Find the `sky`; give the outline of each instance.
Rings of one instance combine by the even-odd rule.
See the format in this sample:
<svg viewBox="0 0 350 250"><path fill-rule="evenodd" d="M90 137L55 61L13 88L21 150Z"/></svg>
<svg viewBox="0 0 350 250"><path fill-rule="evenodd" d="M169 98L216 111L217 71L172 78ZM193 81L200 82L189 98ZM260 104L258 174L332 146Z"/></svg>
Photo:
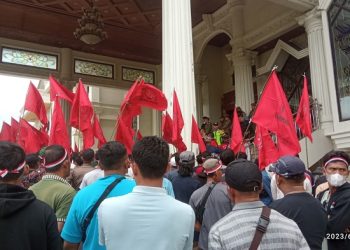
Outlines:
<svg viewBox="0 0 350 250"><path fill-rule="evenodd" d="M24 104L27 91L30 80L37 87L40 79L31 78L27 78L14 76L2 75L0 73L0 126L1 128L4 121L10 124L11 120L11 116L18 120L20 116L20 112Z"/></svg>

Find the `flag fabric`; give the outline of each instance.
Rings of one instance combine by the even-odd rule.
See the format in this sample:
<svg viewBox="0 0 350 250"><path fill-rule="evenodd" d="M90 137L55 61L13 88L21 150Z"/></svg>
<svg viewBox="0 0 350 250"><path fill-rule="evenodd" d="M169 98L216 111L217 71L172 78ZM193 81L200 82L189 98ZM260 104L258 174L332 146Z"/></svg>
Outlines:
<svg viewBox="0 0 350 250"><path fill-rule="evenodd" d="M140 141L143 137L139 129L137 132L137 136L136 137L137 141Z"/></svg>
<svg viewBox="0 0 350 250"><path fill-rule="evenodd" d="M173 142L173 144L177 149L179 153L180 153L187 150L187 147L183 141L182 137L179 138L181 139L177 140L179 141Z"/></svg>
<svg viewBox="0 0 350 250"><path fill-rule="evenodd" d="M12 139L11 126L5 122L3 122L2 127L0 134L0 141L4 141L15 142Z"/></svg>
<svg viewBox="0 0 350 250"><path fill-rule="evenodd" d="M11 116L11 129L12 141L16 143L17 143L18 139L17 137L18 137L19 130L20 126L18 121L17 121L13 118Z"/></svg>
<svg viewBox="0 0 350 250"><path fill-rule="evenodd" d="M279 153L268 131L264 128L257 125L256 128L254 143L258 150L258 156L259 166L260 170L262 170L271 163L276 162L279 158Z"/></svg>
<svg viewBox="0 0 350 250"><path fill-rule="evenodd" d="M290 107L284 92L275 71L272 71L267 82L264 90L262 94L254 115L252 118L253 122L261 127L266 129L276 134L277 138L277 147L281 156L286 155L296 155L301 151L294 124Z"/></svg>
<svg viewBox="0 0 350 250"><path fill-rule="evenodd" d="M230 147L236 154L240 152L245 152L245 148L243 144L243 139L242 132L236 108L235 106L234 113L232 124L232 129L231 138Z"/></svg>
<svg viewBox="0 0 350 250"><path fill-rule="evenodd" d="M50 101L52 102L56 100L56 97L60 98L58 99L63 99L71 103L73 102L74 97L74 93L73 93L66 88L66 87L61 84L51 75L49 76L50 86Z"/></svg>
<svg viewBox="0 0 350 250"><path fill-rule="evenodd" d="M192 114L192 125L191 138L191 142L194 143L198 144L200 152L202 153L206 151L206 147L201 134L200 133L197 123L195 119Z"/></svg>
<svg viewBox="0 0 350 250"><path fill-rule="evenodd" d="M130 127L132 126L126 126L126 125L122 119L118 119L116 135L115 136L115 140L120 142L124 144L127 150L127 154L131 154L133 145L134 145L133 137L134 135L134 130Z"/></svg>
<svg viewBox="0 0 350 250"><path fill-rule="evenodd" d="M27 121L21 118L19 124L20 124L19 141L22 141L18 144L23 147L24 151L28 154L32 153L36 153L43 147L47 146L48 142L48 137L46 133L42 131L38 130L27 122Z"/></svg>
<svg viewBox="0 0 350 250"><path fill-rule="evenodd" d="M58 97L56 97L54 104L54 109L53 109L51 126L49 140L49 145L57 144L62 146L63 147L67 150L71 149L70 148L70 141L68 135L67 127L65 122L63 113L59 101Z"/></svg>
<svg viewBox="0 0 350 250"><path fill-rule="evenodd" d="M83 149L85 150L90 148L93 147L94 143L95 143L94 138L94 131L92 126L82 131L83 137Z"/></svg>
<svg viewBox="0 0 350 250"><path fill-rule="evenodd" d="M297 113L296 119L295 121L301 130L303 134L309 138L311 142L313 141L312 134L312 128L310 112L310 107L308 89L307 79L305 75L304 77L303 87L302 94L300 100L299 107Z"/></svg>
<svg viewBox="0 0 350 250"><path fill-rule="evenodd" d="M141 108L139 105L134 105L134 101L141 95L141 85L138 80L136 80L127 93L121 104L119 117L117 120L121 119L123 120L125 124L131 124L133 117L134 117L142 113Z"/></svg>
<svg viewBox="0 0 350 250"><path fill-rule="evenodd" d="M94 117L93 128L94 137L98 139L98 148L99 148L107 142L104 136L103 131L100 125L100 123L95 113Z"/></svg>
<svg viewBox="0 0 350 250"><path fill-rule="evenodd" d="M172 144L172 131L173 127L172 123L173 123L172 119L166 110L166 113L162 115L162 126L163 136L162 136L164 140L170 144Z"/></svg>
<svg viewBox="0 0 350 250"><path fill-rule="evenodd" d="M140 90L140 95L132 104L147 107L161 111L163 111L168 108L167 107L168 105L167 100L163 92L154 86L150 84L147 84L143 82L141 82L140 86L141 92Z"/></svg>
<svg viewBox="0 0 350 250"><path fill-rule="evenodd" d="M184 126L184 122L181 111L177 96L176 92L174 89L173 96L173 122L172 141L174 142L178 142L176 141L182 140L181 133L182 130Z"/></svg>
<svg viewBox="0 0 350 250"><path fill-rule="evenodd" d="M33 112L44 126L44 128L46 128L48 124L48 122L45 105L41 95L35 86L30 82L28 89L24 106L24 109L28 111Z"/></svg>

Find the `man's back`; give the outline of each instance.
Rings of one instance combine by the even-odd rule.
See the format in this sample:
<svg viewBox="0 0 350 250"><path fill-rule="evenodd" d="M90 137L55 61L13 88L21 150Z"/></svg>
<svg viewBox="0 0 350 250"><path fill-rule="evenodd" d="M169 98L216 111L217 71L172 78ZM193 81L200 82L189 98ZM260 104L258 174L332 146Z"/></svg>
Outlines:
<svg viewBox="0 0 350 250"><path fill-rule="evenodd" d="M296 222L303 234L311 249L322 249L322 242L325 236L327 224L327 218L326 213L322 206L320 202L308 193L303 192L301 193L295 193L286 195L285 197L279 200L274 201L270 206L270 208L274 209L283 215L292 220Z"/></svg>
<svg viewBox="0 0 350 250"><path fill-rule="evenodd" d="M78 192L74 199L61 235L64 240L73 243L80 243L82 236L82 231L81 226L84 220L88 213L92 208L104 191L116 178L120 178L120 175L111 175L98 180L94 183L86 187ZM95 213L86 232L86 239L84 243L84 250L91 250L106 249L98 244L98 228L97 213ZM135 185L135 181L128 179L124 179L111 191L108 197L113 197L126 194L132 191L132 190Z"/></svg>
<svg viewBox="0 0 350 250"><path fill-rule="evenodd" d="M235 204L233 211L219 221L211 228L209 236L209 249L215 250L232 249L249 249L255 233L256 227L262 211L263 203L259 201ZM306 241L296 223L271 209L270 222L259 246L261 250L265 249L272 250L277 249L292 250L310 249Z"/></svg>
<svg viewBox="0 0 350 250"><path fill-rule="evenodd" d="M73 169L69 178L71 184L74 189L78 190L85 174L89 173L89 172L94 170L95 168L90 165L92 164L86 164L85 162L82 166L78 166Z"/></svg>
<svg viewBox="0 0 350 250"><path fill-rule="evenodd" d="M172 183L176 199L183 202L188 204L191 196L194 191L198 189L201 185L199 181L191 176L182 176L178 175L171 181Z"/></svg>
<svg viewBox="0 0 350 250"><path fill-rule="evenodd" d="M46 204L36 199L32 191L29 191L19 186L12 185L0 184L0 249L5 250L19 249L40 250L58 250L62 249L62 243L59 236L56 218L52 209Z"/></svg>
<svg viewBox="0 0 350 250"><path fill-rule="evenodd" d="M165 190L160 188L141 186L136 186L132 193L124 196L108 199L101 204L98 214L99 216L100 242L106 245L107 249L131 250L151 249L153 250L192 249L193 232L194 224L194 214L191 208L187 205L178 201L167 195Z"/></svg>

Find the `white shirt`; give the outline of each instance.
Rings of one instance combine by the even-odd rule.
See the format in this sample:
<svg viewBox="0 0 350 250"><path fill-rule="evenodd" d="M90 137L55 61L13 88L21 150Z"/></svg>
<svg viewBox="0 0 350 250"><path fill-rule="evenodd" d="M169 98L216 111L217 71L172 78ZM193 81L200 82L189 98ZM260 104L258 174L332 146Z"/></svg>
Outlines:
<svg viewBox="0 0 350 250"><path fill-rule="evenodd" d="M82 189L87 186L93 183L97 180L104 177L104 171L98 168L95 169L85 174L79 188Z"/></svg>
<svg viewBox="0 0 350 250"><path fill-rule="evenodd" d="M116 249L121 250L143 250L147 249L158 250L192 250L195 216L191 206L176 200L167 194L163 188L150 187L146 186L136 186L131 193L122 196L105 199L100 206L98 210L99 232L99 237L100 245L105 245L107 249L112 250Z"/></svg>

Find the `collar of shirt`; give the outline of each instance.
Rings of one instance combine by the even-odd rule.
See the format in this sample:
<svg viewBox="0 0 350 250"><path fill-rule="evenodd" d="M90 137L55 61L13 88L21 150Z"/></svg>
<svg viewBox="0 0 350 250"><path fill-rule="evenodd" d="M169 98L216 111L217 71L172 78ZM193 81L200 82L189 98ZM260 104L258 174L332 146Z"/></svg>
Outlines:
<svg viewBox="0 0 350 250"><path fill-rule="evenodd" d="M160 187L141 186L135 186L133 189L133 193L149 194L154 195L167 195L166 190L164 188Z"/></svg>
<svg viewBox="0 0 350 250"><path fill-rule="evenodd" d="M70 186L70 184L63 178L57 175L53 174L47 174L43 176L42 179L45 180L56 180L61 182Z"/></svg>
<svg viewBox="0 0 350 250"><path fill-rule="evenodd" d="M261 208L264 206L264 203L260 201L255 201L251 202L246 202L235 204L232 210L232 211L248 209Z"/></svg>

